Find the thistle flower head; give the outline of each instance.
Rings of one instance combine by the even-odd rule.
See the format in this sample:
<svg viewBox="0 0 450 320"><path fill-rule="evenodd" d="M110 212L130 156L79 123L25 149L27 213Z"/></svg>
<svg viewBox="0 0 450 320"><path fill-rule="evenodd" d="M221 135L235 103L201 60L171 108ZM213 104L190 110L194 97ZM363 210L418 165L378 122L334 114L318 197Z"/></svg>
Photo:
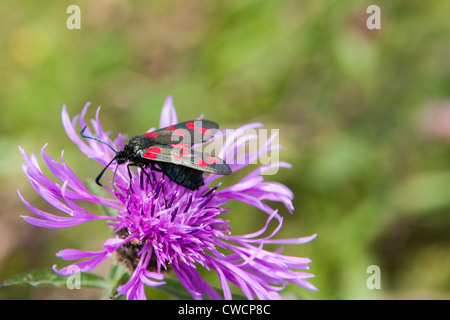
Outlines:
<svg viewBox="0 0 450 320"><path fill-rule="evenodd" d="M268 244L301 244L312 240L315 236L290 239L278 239L274 237L282 226L282 216L263 201L268 200L283 203L291 213L293 193L281 183L264 181L263 172L275 166L289 168L290 164L279 162L259 166L235 184L224 188L218 180L223 176L212 174L204 177L205 184L195 191L182 187L150 167L141 168L131 171L131 180L126 165L111 166L108 170L114 172L114 183L105 187L109 197L100 196L90 191L64 161L58 162L46 154L44 145L41 152L44 162L59 182L55 182L44 175L35 156L29 155L19 147L25 161L23 169L35 191L50 204L61 211L62 215L48 213L34 207L19 194L20 198L36 217L28 216L23 217L26 222L36 226L50 228L65 228L95 220L103 220L114 229L113 236L105 241L100 251L85 251L74 249L63 249L56 255L68 261L78 261L60 269L54 266L55 273L69 275L75 266L84 272L92 270L111 256L127 266L132 274L129 282L119 287L118 292L127 295L127 299L145 299L144 286L164 286L165 272L172 270L186 289L198 300L206 296L212 299L232 299L230 283L236 285L247 298L272 299L282 298L279 293L289 281L308 290L317 290L306 280L314 275L297 270L308 269L309 259L282 255L281 250L274 252L265 250L264 246ZM78 132L87 125L85 118L89 105L88 103L79 115L71 120L64 106L62 113L63 125L69 137L85 155L106 166L114 156L114 151L98 141L82 139ZM242 235L233 235L225 214L230 210L223 206L231 200L241 201L257 208L266 213L266 223L261 229L253 233ZM235 151L245 146L256 136L234 133L223 133L224 141L219 156L227 162L234 173L245 167L261 155L261 150L254 150L238 156ZM125 136L120 134L114 139L101 126L98 108L96 118L91 120L86 132L104 141L117 150L123 149ZM163 106L159 127L165 127L177 123L177 116L170 96ZM217 273L220 280L222 294L204 280L198 270L198 265ZM114 214L104 215L91 212L83 208L79 202L95 203L109 208ZM239 132L261 127L260 123L252 123L241 127ZM279 147L272 144L274 136L267 140L265 152L274 150ZM273 220L278 221L277 227L268 235L268 225Z"/></svg>

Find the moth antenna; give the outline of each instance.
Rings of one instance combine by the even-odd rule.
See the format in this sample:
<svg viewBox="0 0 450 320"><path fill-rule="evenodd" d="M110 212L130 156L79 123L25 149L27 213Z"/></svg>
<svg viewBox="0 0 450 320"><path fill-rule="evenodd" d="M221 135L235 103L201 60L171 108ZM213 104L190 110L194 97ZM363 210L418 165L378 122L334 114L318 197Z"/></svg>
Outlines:
<svg viewBox="0 0 450 320"><path fill-rule="evenodd" d="M87 125L81 130L80 135L83 137L88 139L92 139L102 143L106 145L112 150L116 153L118 152L110 145L104 141L98 138L85 134L84 131L86 130L87 126Z"/></svg>
<svg viewBox="0 0 450 320"><path fill-rule="evenodd" d="M102 183L101 185L100 180L102 176L106 170L115 159L116 161L116 157L114 157L103 169L100 173L95 180L97 184L97 185L102 186Z"/></svg>

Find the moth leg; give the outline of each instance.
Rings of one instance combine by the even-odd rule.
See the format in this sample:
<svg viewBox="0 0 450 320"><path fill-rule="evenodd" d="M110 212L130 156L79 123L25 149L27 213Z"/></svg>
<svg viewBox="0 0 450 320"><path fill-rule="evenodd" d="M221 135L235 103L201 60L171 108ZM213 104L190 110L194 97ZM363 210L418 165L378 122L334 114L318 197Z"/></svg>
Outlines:
<svg viewBox="0 0 450 320"><path fill-rule="evenodd" d="M159 168L157 167L155 163L151 163L152 169L153 171L160 172L163 174L163 180L165 175L164 172L161 168Z"/></svg>
<svg viewBox="0 0 450 320"><path fill-rule="evenodd" d="M132 175L131 171L130 166L138 166L134 163L128 163L127 165L127 169L129 177L129 186L128 190L127 199L128 199L130 195L130 191L132 188L131 183L132 179Z"/></svg>
<svg viewBox="0 0 450 320"><path fill-rule="evenodd" d="M132 175L130 167L132 166L139 167L141 170L146 176L149 182L152 189L153 190L152 180L151 179L149 175L145 170L145 164L137 163L132 162L134 163L129 163L128 162L127 167L129 178L130 183L129 185L128 194L127 198L129 198L131 188ZM140 179L140 184L142 190L143 188L143 179Z"/></svg>
<svg viewBox="0 0 450 320"><path fill-rule="evenodd" d="M147 178L153 192L153 183L151 178L148 173L145 169L146 165L145 164L137 163L138 164L134 164L141 169L141 175L143 172ZM141 177L141 183L140 185L142 190L143 188L143 180Z"/></svg>
<svg viewBox="0 0 450 320"><path fill-rule="evenodd" d="M117 171L117 170L119 166L119 164L117 164L116 169L115 169L112 181L112 185L114 190L117 191L117 190L115 186L115 178Z"/></svg>
<svg viewBox="0 0 450 320"><path fill-rule="evenodd" d="M154 172L161 172L163 176L163 178L162 182L165 180L165 175L166 177L164 170L163 171L160 167L158 168L155 163L151 163L152 169L152 174L155 178ZM163 197L165 204L165 208L169 207L168 206L168 205L164 190L164 185L162 184L160 190L162 191Z"/></svg>
<svg viewBox="0 0 450 320"><path fill-rule="evenodd" d="M163 170L157 167L156 167L155 163L151 163L152 169L153 170L159 172L163 172Z"/></svg>

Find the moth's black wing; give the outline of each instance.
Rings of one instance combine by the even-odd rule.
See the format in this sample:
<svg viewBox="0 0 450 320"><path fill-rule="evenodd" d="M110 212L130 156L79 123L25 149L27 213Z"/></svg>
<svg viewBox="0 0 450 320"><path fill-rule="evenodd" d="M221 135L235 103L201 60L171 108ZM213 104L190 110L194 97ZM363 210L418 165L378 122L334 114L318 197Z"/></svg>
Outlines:
<svg viewBox="0 0 450 320"><path fill-rule="evenodd" d="M207 141L213 137L220 126L215 122L207 120L191 120L156 130L152 132L148 132L142 136L152 139L153 143L164 144L177 144L190 145Z"/></svg>
<svg viewBox="0 0 450 320"><path fill-rule="evenodd" d="M146 159L161 162L170 163L187 167L201 171L224 175L231 174L231 169L225 161L219 158L206 153L197 152L182 144L170 145L163 144L161 145L154 145L143 152L142 157Z"/></svg>

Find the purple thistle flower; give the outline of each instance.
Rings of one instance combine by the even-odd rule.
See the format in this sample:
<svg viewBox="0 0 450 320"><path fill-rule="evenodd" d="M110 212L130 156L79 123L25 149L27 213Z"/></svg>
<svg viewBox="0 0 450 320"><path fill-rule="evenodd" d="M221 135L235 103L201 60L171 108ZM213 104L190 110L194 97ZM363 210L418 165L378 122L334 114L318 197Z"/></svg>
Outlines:
<svg viewBox="0 0 450 320"><path fill-rule="evenodd" d="M19 147L25 161L23 169L35 191L50 204L66 214L61 216L42 211L29 204L19 192L20 199L37 217L24 216L24 220L32 225L49 228L64 228L95 220L104 220L114 228L114 237L106 240L100 251L83 251L75 249L63 249L56 255L66 260L81 260L61 269L53 268L58 274L71 275L74 266L84 273L93 269L113 255L130 269L132 273L130 280L118 288L119 293L126 294L128 299L145 299L144 286L164 286L165 271L173 270L181 283L192 295L194 299L201 299L206 295L213 299L221 299L221 294L202 278L196 267L200 265L217 273L225 299L232 299L229 283L236 285L248 299L280 299L279 292L290 282L309 290L317 289L305 279L313 277L310 273L297 271L308 268L311 259L282 255L281 250L271 252L264 249L265 244L300 244L311 241L315 236L290 239L273 239L281 227L283 219L278 212L262 201L269 200L283 203L289 211L293 211L292 192L280 183L264 181L262 174L274 166L290 168L289 164L281 162L261 166L251 172L236 184L225 188L212 184L220 175L211 174L205 178L205 185L194 191L180 186L164 177L162 173L146 168L147 176L137 168L130 182L126 166L108 169L115 172L113 188L105 186L111 197L107 198L91 193L64 161L63 154L59 163L46 154L44 145L41 151L42 158L51 172L60 182L54 182L43 174L34 155L29 156ZM230 200L237 200L254 206L267 214L267 222L258 232L242 235L232 235L228 221L223 218L228 209L222 207ZM82 128L87 125L85 118L89 103L71 121L64 105L62 112L62 121L69 138L88 156L104 166L114 157L113 151L98 141L81 139L77 127ZM260 151L252 151L238 157L235 151L244 146L255 137L251 135L240 135L235 132L224 136L226 139L219 156L226 161L235 173L262 155ZM114 140L100 125L98 107L95 119L90 120L94 133L86 132L103 140L117 149L123 149L125 136L119 134ZM160 128L177 123L176 111L172 104L172 98L168 97L162 110ZM117 214L110 216L95 214L86 210L76 203L86 201L111 208ZM274 136L267 140L265 151L270 152L280 146L272 146ZM269 223L274 219L279 223L269 235L262 236L267 232ZM262 127L258 122L242 126L242 131Z"/></svg>

